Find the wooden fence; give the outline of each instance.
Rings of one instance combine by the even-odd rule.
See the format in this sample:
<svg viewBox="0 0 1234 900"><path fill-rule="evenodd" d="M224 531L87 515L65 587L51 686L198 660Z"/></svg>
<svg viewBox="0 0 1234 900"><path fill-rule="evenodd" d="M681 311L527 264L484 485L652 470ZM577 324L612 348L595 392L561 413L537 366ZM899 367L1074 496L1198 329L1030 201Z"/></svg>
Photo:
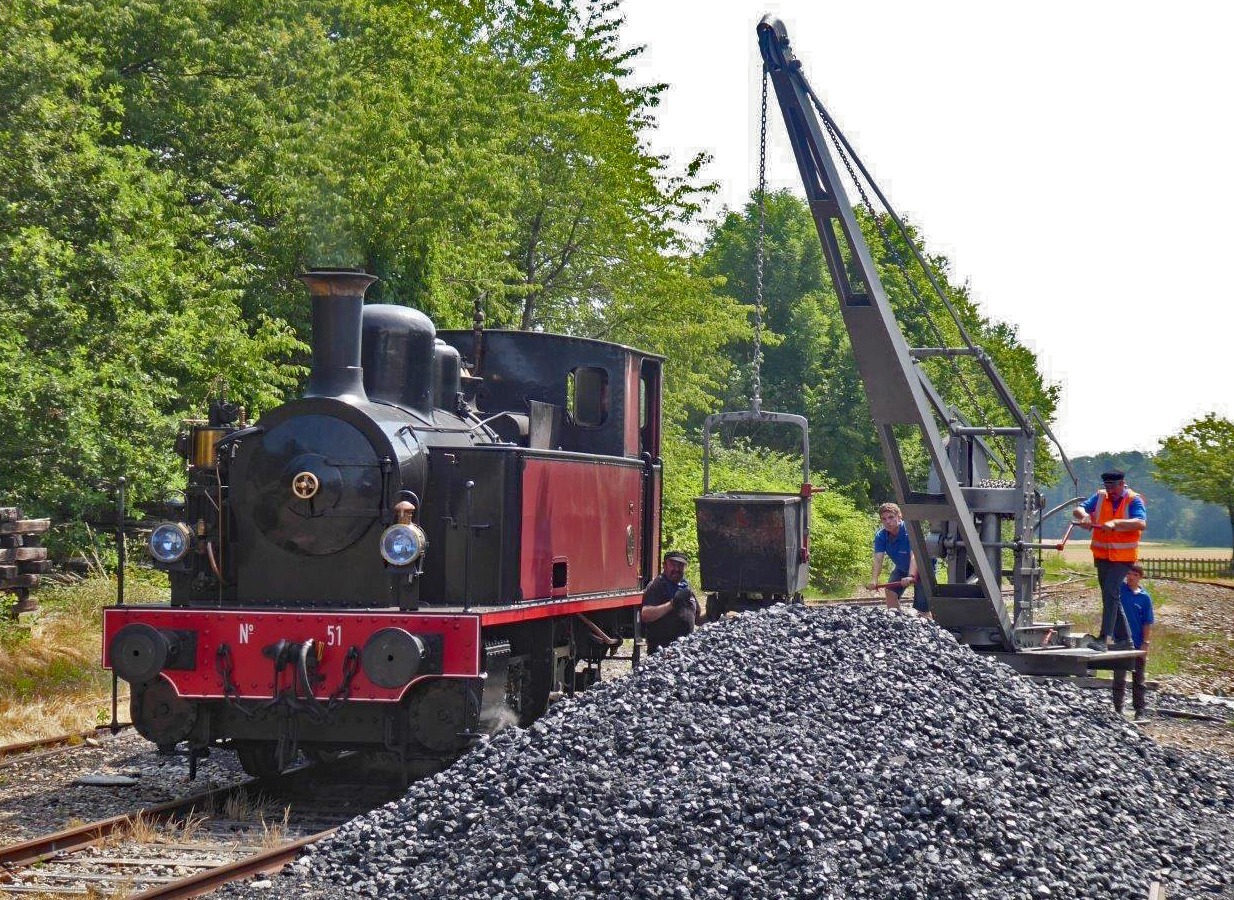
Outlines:
<svg viewBox="0 0 1234 900"><path fill-rule="evenodd" d="M1145 576L1151 578L1196 579L1234 579L1234 570L1229 559L1163 558L1142 558L1138 561L1144 569Z"/></svg>

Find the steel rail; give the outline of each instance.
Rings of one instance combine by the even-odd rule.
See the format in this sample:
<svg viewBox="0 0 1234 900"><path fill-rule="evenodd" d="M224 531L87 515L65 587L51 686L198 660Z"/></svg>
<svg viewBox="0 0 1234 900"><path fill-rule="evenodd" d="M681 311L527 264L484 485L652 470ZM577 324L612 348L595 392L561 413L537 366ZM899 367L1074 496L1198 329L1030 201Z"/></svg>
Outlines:
<svg viewBox="0 0 1234 900"><path fill-rule="evenodd" d="M304 847L330 836L337 830L332 828L294 841L280 847L265 851L221 866L215 867L167 884L158 885L136 894L129 895L128 900L183 900L207 893L225 884L253 875L277 872L292 861Z"/></svg>
<svg viewBox="0 0 1234 900"><path fill-rule="evenodd" d="M40 758L80 748L85 745L85 741L95 738L100 734L112 732L109 726L103 726L81 732L60 735L0 746L0 769L17 763ZM122 723L119 732L131 728L131 723Z"/></svg>
<svg viewBox="0 0 1234 900"><path fill-rule="evenodd" d="M0 848L0 865L11 871L0 874L0 882L9 880L14 868L33 865L61 854L83 848L99 842L141 819L148 821L166 821L238 789L247 790L259 783L258 778L214 789L136 811L115 816Z"/></svg>

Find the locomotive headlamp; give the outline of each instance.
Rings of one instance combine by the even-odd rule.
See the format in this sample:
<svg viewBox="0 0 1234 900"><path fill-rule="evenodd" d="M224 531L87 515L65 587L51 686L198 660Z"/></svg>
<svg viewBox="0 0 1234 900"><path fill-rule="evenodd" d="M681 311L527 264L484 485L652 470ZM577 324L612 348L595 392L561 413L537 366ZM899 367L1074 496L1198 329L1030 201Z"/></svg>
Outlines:
<svg viewBox="0 0 1234 900"><path fill-rule="evenodd" d="M149 540L149 548L152 555L159 563L170 564L180 561L187 553L192 543L192 535L190 529L182 523L176 522L166 522L156 527L151 534Z"/></svg>
<svg viewBox="0 0 1234 900"><path fill-rule="evenodd" d="M426 537L422 529L414 523L402 523L392 525L383 532L380 542L380 551L383 558L389 565L396 567L405 567L411 565L423 555L426 545Z"/></svg>

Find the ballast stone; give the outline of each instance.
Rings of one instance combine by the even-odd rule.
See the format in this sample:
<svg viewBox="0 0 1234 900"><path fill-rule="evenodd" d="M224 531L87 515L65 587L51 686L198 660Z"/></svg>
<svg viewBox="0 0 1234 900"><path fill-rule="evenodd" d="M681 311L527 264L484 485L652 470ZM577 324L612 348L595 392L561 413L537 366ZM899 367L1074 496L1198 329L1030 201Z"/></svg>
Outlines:
<svg viewBox="0 0 1234 900"><path fill-rule="evenodd" d="M413 785L405 797L350 823L288 868L275 885L281 895L311 898L731 897L906 898L1143 898L1152 880L1162 880L1170 897L1234 897L1234 767L1225 759L1161 748L1107 711L1109 698L1078 691L1066 682L1029 681L957 644L952 636L929 623L873 609L778 607L714 624L669 647L639 671L558 705L532 727L502 732L439 775Z"/></svg>

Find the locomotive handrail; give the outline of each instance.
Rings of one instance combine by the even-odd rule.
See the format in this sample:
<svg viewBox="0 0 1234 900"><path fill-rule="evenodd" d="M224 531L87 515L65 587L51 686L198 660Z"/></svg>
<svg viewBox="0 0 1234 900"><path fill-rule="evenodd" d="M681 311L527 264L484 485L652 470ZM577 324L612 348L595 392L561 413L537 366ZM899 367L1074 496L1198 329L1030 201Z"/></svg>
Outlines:
<svg viewBox="0 0 1234 900"><path fill-rule="evenodd" d="M735 422L748 422L795 425L801 428L803 461L802 468L802 484L810 482L809 467L810 463L808 423L805 417L799 415L764 411L758 408L749 410L711 414L705 418L703 436L703 494L709 494L710 437L713 425Z"/></svg>

